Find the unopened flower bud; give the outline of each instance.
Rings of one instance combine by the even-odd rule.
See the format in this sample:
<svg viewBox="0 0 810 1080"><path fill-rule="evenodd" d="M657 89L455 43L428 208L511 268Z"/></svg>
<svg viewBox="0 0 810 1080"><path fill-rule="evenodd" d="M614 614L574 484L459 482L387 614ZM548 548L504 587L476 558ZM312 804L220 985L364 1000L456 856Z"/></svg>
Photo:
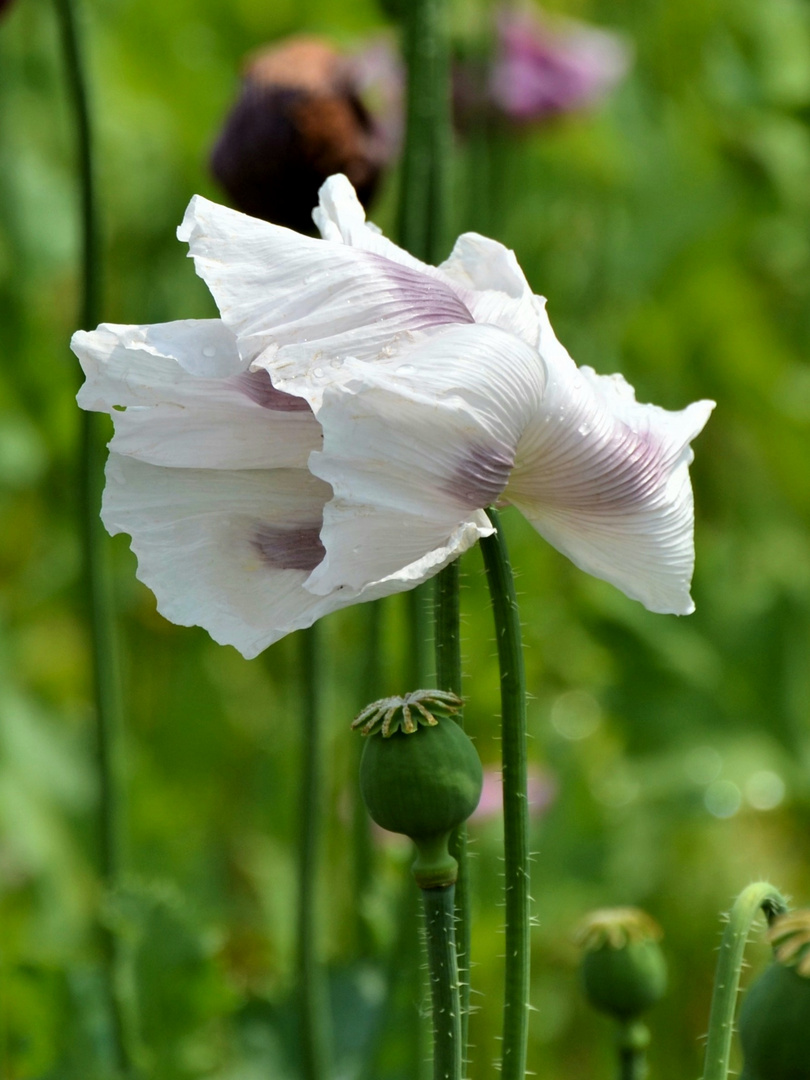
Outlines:
<svg viewBox="0 0 810 1080"><path fill-rule="evenodd" d="M360 782L362 796L372 819L384 829L406 835L414 841L418 852L413 874L421 888L432 888L451 884L456 880L457 864L446 849L451 833L471 815L479 801L483 779L482 766L473 744L462 728L446 714L459 708L460 702L454 695L440 691L417 691L402 698L389 698L375 703L363 711L353 724L369 736L361 759Z"/></svg>
<svg viewBox="0 0 810 1080"><path fill-rule="evenodd" d="M774 945L774 958L770 965L751 985L744 997L740 1012L738 1025L744 1058L744 1066L740 1080L810 1080L810 910L802 910L777 917L766 936Z"/></svg>
<svg viewBox="0 0 810 1080"><path fill-rule="evenodd" d="M298 37L259 52L248 58L240 97L228 117L211 156L211 170L238 209L253 216L305 232L313 231L311 211L318 200L318 189L331 174L343 173L349 178L364 206L373 198L381 172L391 153L389 133L371 114L362 97L364 66L361 59L341 55L329 43L314 37Z"/></svg>
<svg viewBox="0 0 810 1080"><path fill-rule="evenodd" d="M648 914L636 908L599 909L586 917L577 932L577 940L584 950L581 966L582 982L586 996L593 1007L623 1021L634 1019L659 1000L666 990L667 972L665 959L658 943L663 934L660 927Z"/></svg>

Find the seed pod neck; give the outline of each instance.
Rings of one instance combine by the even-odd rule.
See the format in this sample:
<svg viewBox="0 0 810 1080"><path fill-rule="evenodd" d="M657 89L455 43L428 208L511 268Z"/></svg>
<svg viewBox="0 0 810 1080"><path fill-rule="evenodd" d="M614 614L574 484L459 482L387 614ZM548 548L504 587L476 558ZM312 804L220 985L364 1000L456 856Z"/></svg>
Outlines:
<svg viewBox="0 0 810 1080"><path fill-rule="evenodd" d="M448 848L451 831L430 836L413 838L417 856L412 868L413 875L418 886L423 889L430 889L444 887L455 884L458 873L458 863L450 854Z"/></svg>

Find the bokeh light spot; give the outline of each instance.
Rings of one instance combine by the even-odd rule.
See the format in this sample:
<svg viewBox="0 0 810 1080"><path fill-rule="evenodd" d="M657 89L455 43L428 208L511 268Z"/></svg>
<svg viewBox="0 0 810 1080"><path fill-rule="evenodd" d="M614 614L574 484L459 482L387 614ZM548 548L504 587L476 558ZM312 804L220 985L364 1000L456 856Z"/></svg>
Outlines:
<svg viewBox="0 0 810 1080"><path fill-rule="evenodd" d="M745 784L745 798L754 809L765 811L774 809L783 801L785 794L785 783L778 774L770 770L762 770L752 773Z"/></svg>
<svg viewBox="0 0 810 1080"><path fill-rule="evenodd" d="M551 709L551 722L556 732L564 738L573 741L581 740L591 735L598 727L602 719L602 710L597 700L589 693L579 690L573 690L564 693L555 699Z"/></svg>
<svg viewBox="0 0 810 1080"><path fill-rule="evenodd" d="M728 780L715 780L707 786L704 796L704 803L709 813L718 818L729 818L735 815L740 808L742 801L742 795L737 785Z"/></svg>

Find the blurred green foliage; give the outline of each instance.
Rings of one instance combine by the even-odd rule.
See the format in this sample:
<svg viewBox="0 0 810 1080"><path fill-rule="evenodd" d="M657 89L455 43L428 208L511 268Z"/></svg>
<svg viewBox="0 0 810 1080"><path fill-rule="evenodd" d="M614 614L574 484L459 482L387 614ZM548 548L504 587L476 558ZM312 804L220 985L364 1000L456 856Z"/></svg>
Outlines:
<svg viewBox="0 0 810 1080"><path fill-rule="evenodd" d="M534 821L536 911L530 1068L548 1077L611 1075L610 1031L578 1000L571 929L590 906L643 905L664 925L672 979L668 1000L652 1012L652 1069L661 1080L698 1074L721 910L750 879L764 876L805 903L810 895L810 128L810 10L802 0L560 0L555 10L621 30L636 50L632 75L598 110L534 129L458 140L456 228L476 228L511 245L574 357L602 372L623 371L643 399L674 408L707 396L719 406L696 446L697 613L686 619L656 616L574 569L516 516L506 514L523 603L535 769L548 804ZM125 682L126 879L114 896L99 898L95 862L95 788L87 641L81 619L75 491L77 370L67 346L77 310L77 200L71 125L53 10L47 0L16 0L0 24L0 1048L2 1078L95 1078L108 1034L100 1005L95 920L103 917L125 944L120 993L129 1004L130 1039L145 1076L229 1080L295 1077L293 981L297 775L302 753L295 693L295 642L285 639L253 663L157 616L123 537L113 542ZM206 155L236 90L241 55L260 44L305 29L350 46L387 29L373 1L97 0L82 7L98 130L108 321L143 322L212 314L212 304L173 235L191 193L218 194L206 172ZM355 1077L371 1042L380 1044L376 1080L409 1080L396 1048L424 1003L400 988L399 1028L379 1024L391 950L402 936L399 890L409 854L398 844L376 842L371 877L354 872L351 825L358 749L347 725L363 701L365 612L357 608L326 620L330 765L320 947L330 968L338 1077ZM474 1080L491 1074L500 1022L499 828L494 819L474 822ZM486 765L496 767L498 696L495 652L479 555L465 557L463 595L469 726ZM404 605L399 598L385 602L385 664L379 675L379 694L404 692ZM459 37L484 25L482 8L470 0L453 0ZM397 183L393 176L372 217L390 231Z"/></svg>

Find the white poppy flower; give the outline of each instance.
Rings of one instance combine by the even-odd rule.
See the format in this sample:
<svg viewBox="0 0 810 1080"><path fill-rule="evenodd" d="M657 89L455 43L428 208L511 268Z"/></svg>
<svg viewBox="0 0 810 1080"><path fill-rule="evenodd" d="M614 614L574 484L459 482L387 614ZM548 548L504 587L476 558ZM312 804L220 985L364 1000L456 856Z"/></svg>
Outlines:
<svg viewBox="0 0 810 1080"><path fill-rule="evenodd" d="M638 403L625 380L577 367L553 335L542 299L533 296L512 252L481 236L466 233L440 268L425 266L369 225L346 177L334 176L324 186L314 216L324 239L312 239L194 197L179 232L216 301L222 318L138 327L107 325L74 336L72 345L87 375L77 400L83 408L109 412L115 422L101 517L111 533L129 532L142 579L157 596L159 610L176 624L204 626L214 638L252 657L275 640L345 605L405 590L429 578L492 530L483 508L497 501L516 505L544 537L585 571L612 583L653 611L686 614L693 609L689 588L694 563L690 441L702 430L714 403L700 401L677 413Z"/></svg>

